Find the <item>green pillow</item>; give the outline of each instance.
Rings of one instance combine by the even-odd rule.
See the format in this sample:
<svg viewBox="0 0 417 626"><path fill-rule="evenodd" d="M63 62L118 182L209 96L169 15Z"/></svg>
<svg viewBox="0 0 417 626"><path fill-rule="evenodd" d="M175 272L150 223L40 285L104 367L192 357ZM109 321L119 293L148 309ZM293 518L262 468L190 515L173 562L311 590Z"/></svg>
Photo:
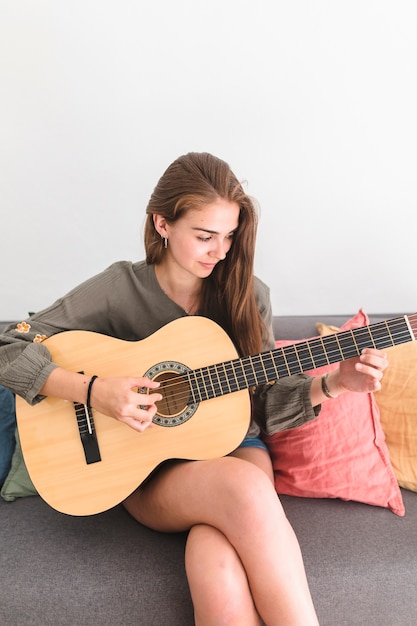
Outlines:
<svg viewBox="0 0 417 626"><path fill-rule="evenodd" d="M12 458L11 467L1 490L0 494L3 499L10 502L16 500L16 498L37 495L37 492L30 478L24 462L17 428L15 432L16 444Z"/></svg>

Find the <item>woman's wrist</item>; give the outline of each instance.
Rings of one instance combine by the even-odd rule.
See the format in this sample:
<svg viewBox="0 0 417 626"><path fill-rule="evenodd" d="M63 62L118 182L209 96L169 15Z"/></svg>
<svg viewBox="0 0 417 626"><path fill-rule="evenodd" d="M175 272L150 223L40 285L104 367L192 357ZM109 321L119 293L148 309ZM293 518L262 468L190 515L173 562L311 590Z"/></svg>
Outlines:
<svg viewBox="0 0 417 626"><path fill-rule="evenodd" d="M339 394L331 391L329 387L328 380L328 372L321 377L321 385L322 391L325 396L330 399L337 398Z"/></svg>
<svg viewBox="0 0 417 626"><path fill-rule="evenodd" d="M336 398L346 390L338 384L338 373L337 369L334 373L332 372L324 374L321 378L321 388L323 393L326 398L332 399Z"/></svg>
<svg viewBox="0 0 417 626"><path fill-rule="evenodd" d="M60 367L56 367L51 373L40 391L42 395L54 397L82 404L86 403L88 388L91 381L91 376L66 370Z"/></svg>

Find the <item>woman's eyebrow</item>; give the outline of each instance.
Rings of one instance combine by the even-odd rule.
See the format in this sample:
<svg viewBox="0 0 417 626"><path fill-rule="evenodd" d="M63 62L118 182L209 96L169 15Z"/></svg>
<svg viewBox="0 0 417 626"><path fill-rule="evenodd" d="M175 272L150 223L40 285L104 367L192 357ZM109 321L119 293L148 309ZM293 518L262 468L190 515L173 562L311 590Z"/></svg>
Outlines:
<svg viewBox="0 0 417 626"><path fill-rule="evenodd" d="M192 227L192 230L201 231L211 234L212 234L216 235L221 234L217 231L201 227ZM228 234L232 234L236 232L238 227L235 227L237 228L231 230Z"/></svg>

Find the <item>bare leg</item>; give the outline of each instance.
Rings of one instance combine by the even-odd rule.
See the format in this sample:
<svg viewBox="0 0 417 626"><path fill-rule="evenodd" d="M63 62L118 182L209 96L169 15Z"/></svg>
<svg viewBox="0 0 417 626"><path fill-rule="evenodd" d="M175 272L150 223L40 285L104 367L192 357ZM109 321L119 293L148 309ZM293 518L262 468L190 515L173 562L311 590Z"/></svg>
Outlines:
<svg viewBox="0 0 417 626"><path fill-rule="evenodd" d="M195 611L195 618L196 626L217 626L221 623L230 626L260 626L260 619L255 606L245 571L241 561L234 548L223 534L212 526L202 525L197 525L192 527L188 537L186 549L186 570ZM273 483L273 475L272 466L269 455L263 451L256 448L246 448L235 451L232 455L251 461L263 469Z"/></svg>
<svg viewBox="0 0 417 626"><path fill-rule="evenodd" d="M190 537L191 541L197 540L200 529L212 553L214 541L219 551L219 558L213 565L218 569L219 559L238 572L238 594L250 606L243 582L246 577L254 606L268 626L317 626L318 622L310 596L298 543L275 492L271 479L260 466L266 462L267 455L259 450L239 450L239 458L227 457L210 461L170 463L158 470L153 477L126 500L125 507L137 520L154 529L169 532L181 531L196 527ZM196 569L193 551L198 549L191 542L187 553L188 573L199 626L215 623L203 619L207 598L204 581ZM211 555L206 554L206 563L212 568ZM218 531L209 535L207 525ZM226 610L223 596L218 602ZM248 614L255 618L255 608ZM204 551L202 543L199 549L201 555Z"/></svg>
<svg viewBox="0 0 417 626"><path fill-rule="evenodd" d="M224 535L212 526L204 525L195 525L190 531L187 542L186 551L186 568L195 614L195 626L218 626L222 624L229 626L260 626L260 618L254 605L245 570L236 552Z"/></svg>

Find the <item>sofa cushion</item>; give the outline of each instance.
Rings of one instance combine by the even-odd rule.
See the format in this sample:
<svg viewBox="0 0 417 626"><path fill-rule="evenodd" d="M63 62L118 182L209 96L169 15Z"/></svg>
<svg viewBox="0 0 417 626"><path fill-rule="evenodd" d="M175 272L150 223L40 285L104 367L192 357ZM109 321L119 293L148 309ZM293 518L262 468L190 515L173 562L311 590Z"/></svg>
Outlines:
<svg viewBox="0 0 417 626"><path fill-rule="evenodd" d="M347 392L336 398L323 403L319 417L301 427L264 437L271 454L274 468L276 490L280 494L318 498L339 498L343 500L352 500L388 508L398 515L403 516L405 512L401 492L392 467L379 417L379 412L373 395ZM345 323L340 330L347 330L368 324L368 316L361 310L356 315ZM338 366L330 365L311 371L310 375L320 375ZM292 343L287 340L277 343L278 347Z"/></svg>

